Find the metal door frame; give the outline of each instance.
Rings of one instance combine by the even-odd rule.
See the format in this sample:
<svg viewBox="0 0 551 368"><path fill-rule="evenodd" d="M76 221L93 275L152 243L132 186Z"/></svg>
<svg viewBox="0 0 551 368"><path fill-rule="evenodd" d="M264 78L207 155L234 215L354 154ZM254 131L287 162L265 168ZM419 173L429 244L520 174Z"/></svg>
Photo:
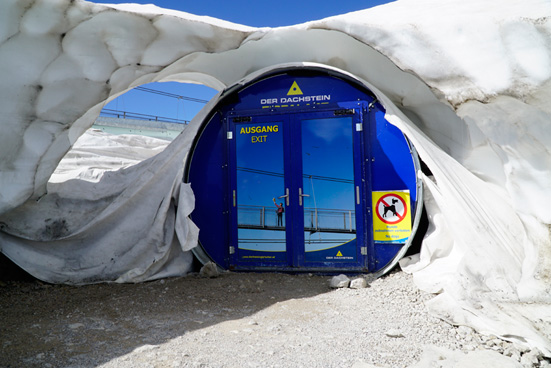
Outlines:
<svg viewBox="0 0 551 368"><path fill-rule="evenodd" d="M322 270L332 271L341 269L348 270L368 271L368 266L371 262L373 245L371 233L371 193L368 151L370 115L366 102L357 101L338 104L340 108L313 108L286 112L268 113L264 111L230 111L225 117L224 122L228 138L233 135L233 139L228 139L227 152L228 178L230 193L229 209L230 227L230 269L240 270L292 270L297 271ZM344 116L352 116L352 123L354 180L356 208L356 260L351 262L340 261L336 262L305 262L304 229L304 209L298 205L299 189L303 190L301 121L309 119L321 119ZM236 188L236 124L249 123L281 122L283 133L284 184L289 190L288 205L285 211L286 243L286 263L265 261L251 262L240 261L238 255L238 237L237 210L233 205L232 193Z"/></svg>

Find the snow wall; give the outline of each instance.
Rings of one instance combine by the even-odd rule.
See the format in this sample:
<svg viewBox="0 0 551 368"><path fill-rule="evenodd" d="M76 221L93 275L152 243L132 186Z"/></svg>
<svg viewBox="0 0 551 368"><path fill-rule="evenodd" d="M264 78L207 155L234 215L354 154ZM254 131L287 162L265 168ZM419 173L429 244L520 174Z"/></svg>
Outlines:
<svg viewBox="0 0 551 368"><path fill-rule="evenodd" d="M198 230L188 218L195 202L188 184L181 182L183 165L195 131L214 102L209 103L184 132L159 154L117 171L103 171L100 160L66 181L48 182L61 159L94 121L104 104L133 87L158 80L200 83L221 90L260 70L287 63L314 63L348 72L367 84L387 109L387 119L401 129L414 144L433 175L423 177L430 224L420 255L402 261L403 270L413 273L417 286L438 295L429 303L432 311L443 319L542 350L547 357L551 356L551 209L551 5L550 1L403 0L372 9L284 28L253 28L150 6L126 5L106 6L71 0L8 0L0 2L0 155L0 251L33 275L48 282L80 284L105 281L136 282L187 273L191 263L190 250L196 245ZM97 144L97 156L104 157L112 148ZM77 154L72 163L77 168L84 163Z"/></svg>

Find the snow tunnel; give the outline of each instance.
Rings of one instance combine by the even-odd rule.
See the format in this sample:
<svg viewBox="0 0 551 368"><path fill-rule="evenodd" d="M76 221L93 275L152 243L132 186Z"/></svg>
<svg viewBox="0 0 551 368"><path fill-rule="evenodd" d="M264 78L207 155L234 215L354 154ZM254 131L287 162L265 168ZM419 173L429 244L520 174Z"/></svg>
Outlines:
<svg viewBox="0 0 551 368"><path fill-rule="evenodd" d="M417 172L419 162L414 148L399 129L385 120L385 109L370 90L359 80L348 74L322 67L277 67L223 91L203 120L185 165L184 181L189 182L195 194L196 206L190 217L200 227L199 246L193 251L201 263L213 261L222 268L237 271L367 272L381 274L392 268L405 253L418 226L422 205L422 194Z"/></svg>

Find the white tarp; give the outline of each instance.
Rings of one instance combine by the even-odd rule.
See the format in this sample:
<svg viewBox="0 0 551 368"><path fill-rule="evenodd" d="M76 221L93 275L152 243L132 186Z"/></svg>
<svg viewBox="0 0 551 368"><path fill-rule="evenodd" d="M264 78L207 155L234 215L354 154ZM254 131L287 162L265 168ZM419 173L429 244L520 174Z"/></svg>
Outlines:
<svg viewBox="0 0 551 368"><path fill-rule="evenodd" d="M311 62L334 67L353 74L372 88L387 109L387 118L407 134L434 176L424 178L431 226L420 255L401 263L422 289L440 294L430 302L432 310L444 319L535 347L551 357L551 228L551 103L551 3L546 0L403 0L376 8L290 27L256 29L150 6L122 5L107 7L80 1L58 0L9 0L0 2L0 155L0 251L34 275L50 282L83 283L102 281L139 281L184 273L189 269L191 248L196 244L197 230L187 217L194 205L189 185L180 183L183 163L202 114L163 152L136 165L100 175L84 174L68 181L51 183L46 196L47 182L66 152L92 123L105 103L135 86L155 81L176 81L202 83L220 90L253 73L282 63Z"/></svg>

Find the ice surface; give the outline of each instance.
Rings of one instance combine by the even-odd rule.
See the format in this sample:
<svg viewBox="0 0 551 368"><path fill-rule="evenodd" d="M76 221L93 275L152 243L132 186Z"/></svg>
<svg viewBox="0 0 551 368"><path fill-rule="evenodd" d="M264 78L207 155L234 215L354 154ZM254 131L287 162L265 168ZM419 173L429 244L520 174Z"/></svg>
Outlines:
<svg viewBox="0 0 551 368"><path fill-rule="evenodd" d="M375 92L387 110L387 119L406 133L433 174L424 178L430 227L419 256L403 260L402 267L413 274L420 288L439 294L429 305L439 317L533 347L551 356L550 327L551 277L551 103L551 3L546 0L513 1L447 0L402 0L375 8L290 27L257 29L151 6L130 5L104 6L81 1L55 0L40 1L0 1L0 104L2 131L0 138L0 250L32 274L50 282L85 283L105 281L134 282L187 273L191 263L190 249L197 243L197 230L187 216L195 205L189 185L181 183L183 163L197 129L214 100L190 123L189 127L162 152L137 163L128 158L129 150L142 159L138 142L121 142L113 147L99 142L99 137L84 137L97 144L102 158L90 163L91 155L78 145L52 178L52 174L67 151L95 120L104 104L133 87L155 81L175 81L201 83L220 90L277 65L314 63L348 72ZM83 172L77 165L84 164L91 169Z"/></svg>

